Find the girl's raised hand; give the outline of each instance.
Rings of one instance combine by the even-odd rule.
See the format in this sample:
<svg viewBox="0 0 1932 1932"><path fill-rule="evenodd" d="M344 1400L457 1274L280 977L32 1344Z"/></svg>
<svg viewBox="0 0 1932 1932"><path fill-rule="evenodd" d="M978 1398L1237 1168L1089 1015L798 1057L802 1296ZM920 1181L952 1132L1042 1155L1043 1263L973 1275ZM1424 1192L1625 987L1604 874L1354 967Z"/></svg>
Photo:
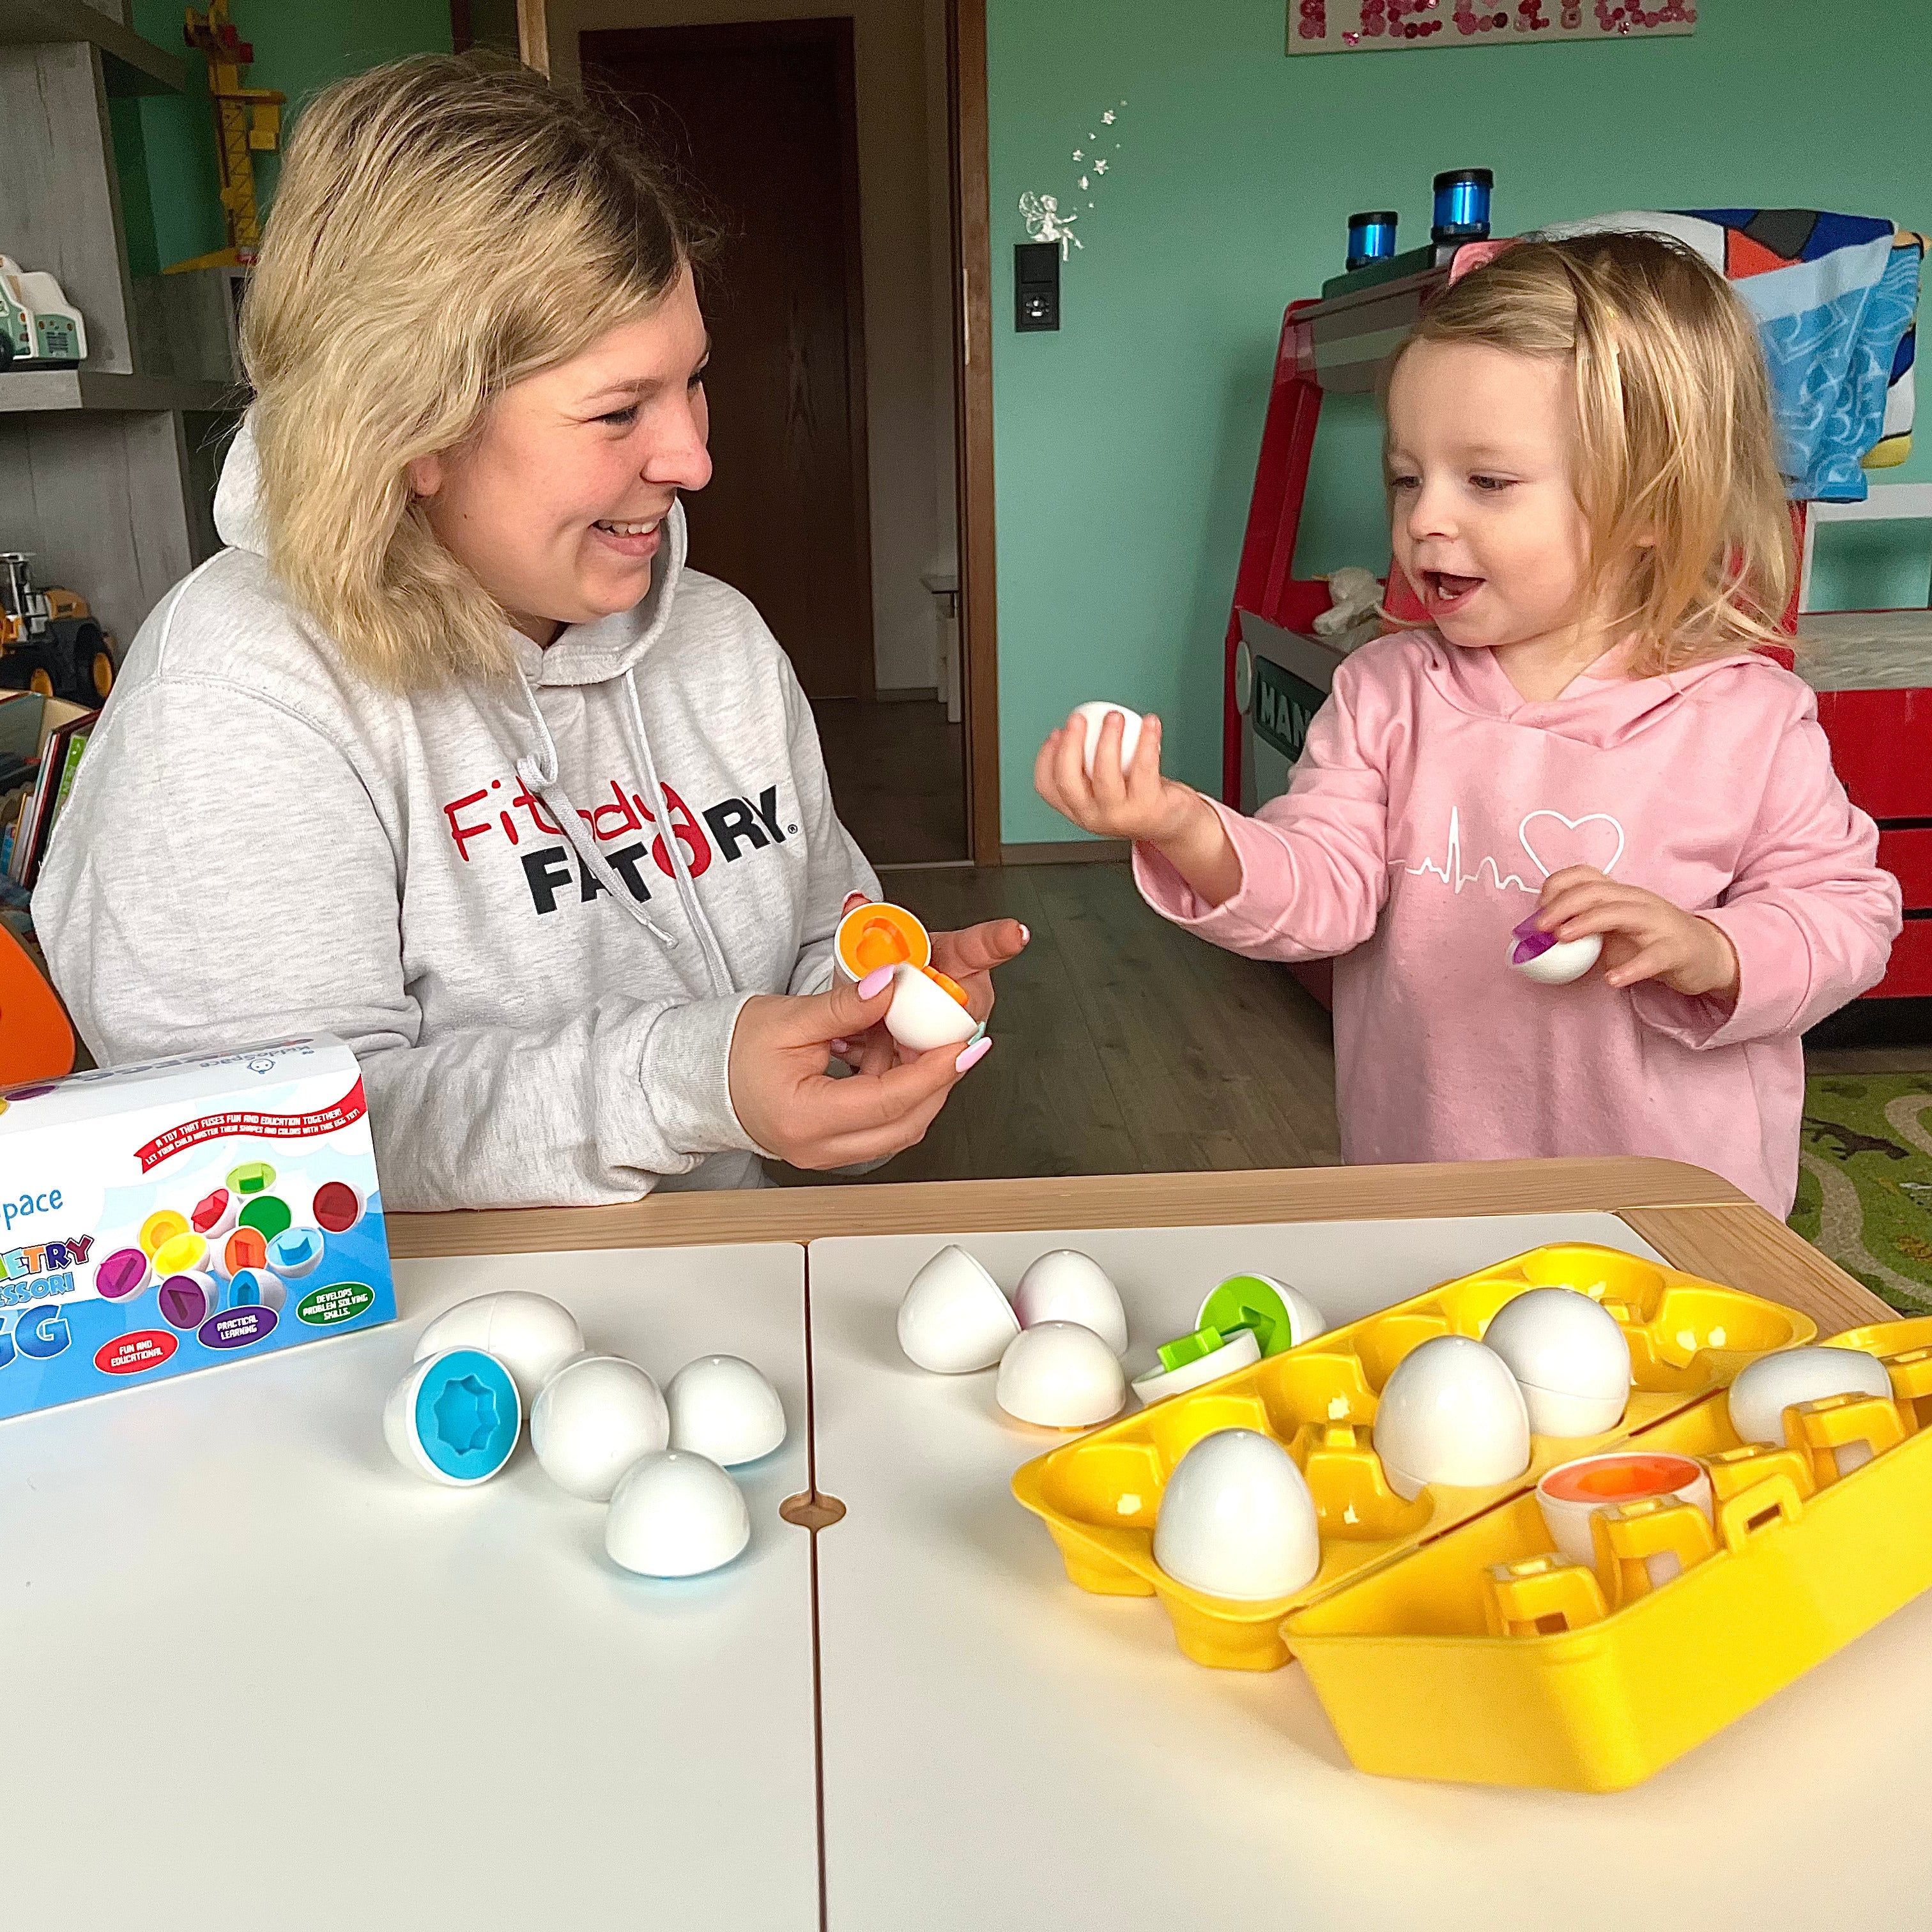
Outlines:
<svg viewBox="0 0 1932 1932"><path fill-rule="evenodd" d="M1036 763L1035 788L1047 802L1082 829L1105 836L1141 842L1156 848L1199 898L1210 905L1221 904L1240 890L1241 862L1218 814L1202 794L1160 773L1161 723L1154 714L1145 716L1133 758L1124 769L1120 754L1126 725L1119 712L1108 712L1101 722L1091 778L1084 772L1085 720L1076 712L1043 743Z"/></svg>
<svg viewBox="0 0 1932 1932"><path fill-rule="evenodd" d="M1538 927L1565 942L1598 934L1604 937L1603 974L1606 984L1622 988L1653 979L1688 997L1736 1000L1739 971L1737 955L1724 932L1710 921L1685 912L1654 893L1614 880L1592 867L1577 866L1563 869L1545 879L1537 918Z"/></svg>
<svg viewBox="0 0 1932 1932"><path fill-rule="evenodd" d="M1179 836L1205 803L1193 789L1164 777L1159 769L1162 730L1159 718L1150 713L1144 718L1133 760L1124 768L1120 756L1125 721L1118 712L1109 712L1102 721L1090 778L1084 768L1086 721L1076 713L1046 740L1036 761L1035 788L1048 804L1082 829L1101 836L1161 844Z"/></svg>

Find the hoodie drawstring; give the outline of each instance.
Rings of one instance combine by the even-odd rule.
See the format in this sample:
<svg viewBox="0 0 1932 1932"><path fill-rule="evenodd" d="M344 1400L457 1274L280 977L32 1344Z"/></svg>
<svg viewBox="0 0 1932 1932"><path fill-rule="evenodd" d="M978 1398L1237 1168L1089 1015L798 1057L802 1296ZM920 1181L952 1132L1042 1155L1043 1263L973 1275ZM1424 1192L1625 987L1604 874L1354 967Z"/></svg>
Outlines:
<svg viewBox="0 0 1932 1932"><path fill-rule="evenodd" d="M531 685L519 666L515 675L536 736L538 756L523 755L516 760L518 778L541 799L563 828L566 836L582 862L623 908L668 950L676 949L677 937L652 920L644 906L623 885L604 856L557 778L557 757L555 743Z"/></svg>
<svg viewBox="0 0 1932 1932"><path fill-rule="evenodd" d="M723 996L736 992L722 946L703 912L680 840L677 838L645 730L633 667L626 670L622 679L629 723L634 738L634 746L689 923L698 937L716 990Z"/></svg>

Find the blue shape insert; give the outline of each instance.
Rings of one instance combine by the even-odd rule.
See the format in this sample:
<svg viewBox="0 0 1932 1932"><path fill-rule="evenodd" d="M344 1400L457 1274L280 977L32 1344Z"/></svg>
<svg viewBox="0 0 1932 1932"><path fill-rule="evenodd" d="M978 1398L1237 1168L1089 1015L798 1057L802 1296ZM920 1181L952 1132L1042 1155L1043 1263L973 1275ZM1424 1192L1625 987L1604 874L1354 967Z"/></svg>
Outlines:
<svg viewBox="0 0 1932 1932"><path fill-rule="evenodd" d="M415 1418L417 1436L424 1454L444 1473L465 1481L480 1481L496 1473L510 1458L520 1430L520 1406L514 1381L502 1365L483 1351L460 1348L436 1360L418 1391Z"/></svg>

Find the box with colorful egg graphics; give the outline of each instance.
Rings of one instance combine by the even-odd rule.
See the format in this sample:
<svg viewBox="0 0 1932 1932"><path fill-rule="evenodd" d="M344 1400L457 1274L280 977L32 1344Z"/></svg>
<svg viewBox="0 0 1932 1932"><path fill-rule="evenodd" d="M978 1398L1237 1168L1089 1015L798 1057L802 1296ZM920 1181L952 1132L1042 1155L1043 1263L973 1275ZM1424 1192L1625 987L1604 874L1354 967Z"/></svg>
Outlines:
<svg viewBox="0 0 1932 1932"><path fill-rule="evenodd" d="M356 1058L340 1041L318 1035L232 1054L160 1060L0 1091L0 1418L12 1417L393 1320L394 1295L365 1100Z"/></svg>

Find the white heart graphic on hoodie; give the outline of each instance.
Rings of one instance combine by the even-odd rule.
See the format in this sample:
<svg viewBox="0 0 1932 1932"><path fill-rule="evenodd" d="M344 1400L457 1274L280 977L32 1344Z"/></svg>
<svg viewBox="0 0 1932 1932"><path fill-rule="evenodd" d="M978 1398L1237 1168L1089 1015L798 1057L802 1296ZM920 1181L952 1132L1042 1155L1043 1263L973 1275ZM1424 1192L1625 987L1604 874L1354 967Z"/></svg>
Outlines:
<svg viewBox="0 0 1932 1932"><path fill-rule="evenodd" d="M1574 819L1544 808L1531 812L1524 818L1519 827L1519 841L1530 860L1547 877L1570 866L1591 866L1606 874L1612 874L1624 849L1625 836L1619 821L1607 813L1591 813ZM1531 840L1530 828L1537 820L1551 820L1551 827L1543 831L1544 848L1558 862L1549 863ZM1606 861L1598 855L1604 841L1585 830L1585 827L1606 826L1615 836L1615 846Z"/></svg>

